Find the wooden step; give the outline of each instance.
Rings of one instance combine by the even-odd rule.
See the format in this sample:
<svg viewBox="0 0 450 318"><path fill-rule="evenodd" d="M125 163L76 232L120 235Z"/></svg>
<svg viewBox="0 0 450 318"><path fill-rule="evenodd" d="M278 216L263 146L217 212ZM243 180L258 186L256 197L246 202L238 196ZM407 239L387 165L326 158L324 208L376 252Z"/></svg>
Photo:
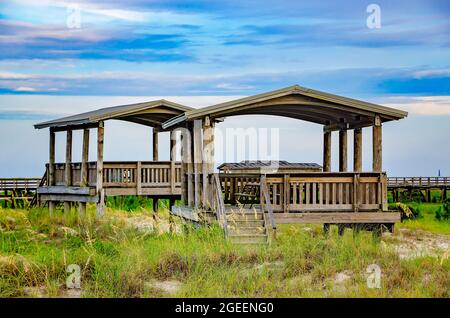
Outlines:
<svg viewBox="0 0 450 318"><path fill-rule="evenodd" d="M230 236L249 235L261 234L265 235L266 233L266 229L263 227L234 227L229 225L228 230L228 232Z"/></svg>
<svg viewBox="0 0 450 318"><path fill-rule="evenodd" d="M265 221L263 220L245 220L241 221L237 220L228 220L227 224L230 226L239 227L265 227Z"/></svg>
<svg viewBox="0 0 450 318"><path fill-rule="evenodd" d="M229 238L232 243L239 244L266 244L268 243L268 239L266 235L242 235L234 236L230 235Z"/></svg>
<svg viewBox="0 0 450 318"><path fill-rule="evenodd" d="M249 214L228 214L227 216L227 220L232 221L247 221L264 220L264 215L261 213L253 214L255 213Z"/></svg>

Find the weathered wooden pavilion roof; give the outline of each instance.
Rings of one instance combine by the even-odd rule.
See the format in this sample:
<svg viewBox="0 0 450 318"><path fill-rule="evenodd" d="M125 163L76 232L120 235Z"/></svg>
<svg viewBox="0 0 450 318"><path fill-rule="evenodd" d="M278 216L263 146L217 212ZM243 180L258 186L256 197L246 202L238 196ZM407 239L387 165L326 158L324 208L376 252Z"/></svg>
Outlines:
<svg viewBox="0 0 450 318"><path fill-rule="evenodd" d="M379 116L382 122L401 119L407 116L407 112L400 110L358 100L331 94L295 85L285 88L269 92L197 109L192 110L173 118L162 124L163 129L174 125L178 125L184 121L189 121L208 116L212 119L240 115L271 115L280 116L303 120L324 125L326 129L333 130L372 126L376 116Z"/></svg>
<svg viewBox="0 0 450 318"><path fill-rule="evenodd" d="M193 108L165 100L157 100L154 101L125 105L104 108L92 111L61 118L37 124L33 127L37 129L48 128L60 128L70 126L85 126L94 125L101 121L113 119L128 121L153 127L160 127L162 123L177 115L193 110Z"/></svg>

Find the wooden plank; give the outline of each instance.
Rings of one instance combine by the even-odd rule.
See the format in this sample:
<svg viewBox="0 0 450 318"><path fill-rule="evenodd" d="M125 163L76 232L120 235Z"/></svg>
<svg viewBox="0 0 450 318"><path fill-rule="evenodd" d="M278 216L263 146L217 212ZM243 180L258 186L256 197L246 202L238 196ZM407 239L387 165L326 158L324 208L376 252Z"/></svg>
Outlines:
<svg viewBox="0 0 450 318"><path fill-rule="evenodd" d="M56 186L48 186L44 187L40 187L37 189L37 193L40 194L61 194L80 195L95 195L95 191L92 189L88 187Z"/></svg>
<svg viewBox="0 0 450 318"><path fill-rule="evenodd" d="M330 212L322 213L318 212L312 213L291 213L286 214L282 213L274 213L275 222L278 224L303 223L316 223L320 224L325 223L394 223L400 221L400 213L396 212L362 212L358 213L346 212Z"/></svg>
<svg viewBox="0 0 450 318"><path fill-rule="evenodd" d="M54 194L44 194L40 195L40 201L58 202L62 202L66 201L73 202L80 202L84 203L91 202L98 202L98 200L97 196L85 196L65 194L60 195Z"/></svg>

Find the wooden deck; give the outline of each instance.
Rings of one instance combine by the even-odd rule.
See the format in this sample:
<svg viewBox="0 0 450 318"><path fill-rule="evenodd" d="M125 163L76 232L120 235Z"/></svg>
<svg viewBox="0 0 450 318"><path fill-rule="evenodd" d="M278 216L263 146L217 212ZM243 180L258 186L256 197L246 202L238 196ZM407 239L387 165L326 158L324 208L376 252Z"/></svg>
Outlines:
<svg viewBox="0 0 450 318"><path fill-rule="evenodd" d="M220 185L215 185L212 179L209 183L214 193L211 197L211 210L217 213L217 218L226 224L226 218L222 215L248 213L255 211L264 211L267 216L268 223L272 228L276 228L276 224L289 223L355 224L391 224L400 221L400 213L388 211L387 200L387 178L384 173L325 172L321 173L271 174L264 175L223 173L215 175ZM176 213L187 215L190 210L193 214L191 219L196 218L194 209L175 207ZM248 200L248 196L241 196L247 189L256 187L259 191L249 190L252 200ZM221 191L221 196L215 195L216 191Z"/></svg>
<svg viewBox="0 0 450 318"><path fill-rule="evenodd" d="M137 195L166 197L179 197L181 193L181 166L179 162L161 161L140 161L136 162L103 162L103 188L106 196ZM41 201L64 201L95 202L98 200L96 192L97 178L97 171L96 162L88 162L88 187L81 187L81 163L71 163L71 185L67 187L65 176L66 163L58 163L54 164L54 175L55 181L54 186L47 186L38 188L38 193ZM50 166L47 164L47 172Z"/></svg>
<svg viewBox="0 0 450 318"><path fill-rule="evenodd" d="M388 188L406 188L410 187L421 188L441 188L443 187L450 188L450 177L388 177Z"/></svg>

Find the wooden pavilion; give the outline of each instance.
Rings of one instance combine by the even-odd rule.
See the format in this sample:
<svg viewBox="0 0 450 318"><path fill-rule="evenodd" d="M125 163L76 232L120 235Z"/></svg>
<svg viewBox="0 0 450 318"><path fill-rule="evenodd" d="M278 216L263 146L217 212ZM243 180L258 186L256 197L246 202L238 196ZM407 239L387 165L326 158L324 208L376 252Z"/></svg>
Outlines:
<svg viewBox="0 0 450 318"><path fill-rule="evenodd" d="M52 210L55 201L71 202L78 201L83 211L86 202L96 202L99 214L103 213L104 195L148 195L156 198L164 196L182 199L182 206L172 207L173 213L197 219L199 211L209 211L217 218L227 231L227 213L238 203L236 194L245 195L248 185L259 190L252 193L264 220L273 227L280 223L367 224L393 224L401 218L398 213L387 211L387 177L382 168L382 125L387 122L401 119L407 116L406 112L399 110L301 87L296 85L287 88L198 109L194 109L166 101L161 101L109 108L39 124L35 128L50 128L50 158L48 166L48 184L38 189L40 200L49 202ZM244 115L267 115L287 117L323 125L323 158L322 171L277 171L269 173L214 173L214 126L227 117ZM182 161L177 163L173 156L170 162L157 162L157 141L153 145L155 159L151 162L103 162L103 122L109 119L125 120L153 127L154 132L181 130ZM362 172L362 133L364 127L371 127L373 138L372 171ZM83 161L79 164L71 163L71 131L75 129L84 129ZM54 134L58 131L67 131L66 164L55 164ZM98 129L98 162L87 162L88 132L90 128ZM331 137L333 132L339 132L339 171L331 172ZM348 130L353 130L353 171L348 171Z"/></svg>
<svg viewBox="0 0 450 318"><path fill-rule="evenodd" d="M85 212L87 202L95 202L97 206L97 215L103 215L105 196L138 195L151 196L154 200L155 209L159 198L169 198L172 203L181 195L181 178L180 163L175 160L175 145L176 139L174 131L161 128L162 123L179 114L192 110L192 108L164 100L158 100L149 102L105 108L34 125L36 129L50 128L49 162L46 166L45 184L37 189L38 202L48 202L50 211L54 209L57 202L64 202L65 210L69 209L72 202L79 202L80 212ZM104 161L103 149L104 145L104 122L113 119L131 122L152 127L153 143L153 161L143 162L112 162ZM170 140L171 146L170 161L158 161L158 132L170 131ZM82 163L72 163L72 134L73 130L83 130ZM56 132L66 132L66 163L55 163L55 136ZM89 138L91 129L97 129L97 161L89 161Z"/></svg>

